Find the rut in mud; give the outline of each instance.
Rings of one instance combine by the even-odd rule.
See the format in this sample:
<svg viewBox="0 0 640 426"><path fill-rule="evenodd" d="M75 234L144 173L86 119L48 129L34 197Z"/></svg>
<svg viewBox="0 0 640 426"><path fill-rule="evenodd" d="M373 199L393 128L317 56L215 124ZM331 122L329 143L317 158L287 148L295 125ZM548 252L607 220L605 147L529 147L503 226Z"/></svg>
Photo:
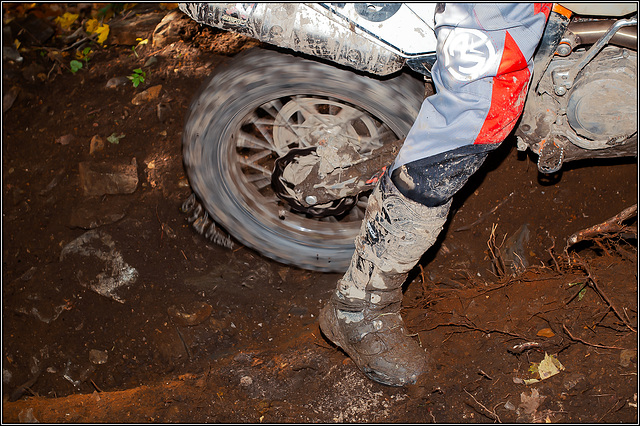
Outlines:
<svg viewBox="0 0 640 426"><path fill-rule="evenodd" d="M203 27L176 14L172 25L157 26L172 12L152 3L113 14L106 45L86 44L92 51L75 74L68 67L75 49L63 50L82 38L66 39L80 24L64 29L53 19L67 12L79 13L79 21L91 18L92 7L38 5L6 7L5 19L14 18L8 41L20 40L19 59L3 57L3 421L8 422L549 422L637 422L637 221L635 213L606 222L637 202L637 165L636 158L569 164L552 179L539 175L533 159L520 156L509 138L456 197L446 228L407 280L403 313L406 323L429 355L431 372L419 385L392 389L367 380L346 356L322 337L315 319L341 275L306 271L274 262L238 244L232 250L212 243L194 231L179 208L191 193L183 168L180 147L185 115L193 96L210 71L257 42ZM120 190L112 193L91 192L106 170L118 171ZM134 69L145 71L145 81L133 88ZM584 230L575 243L567 246L569 237Z"/></svg>

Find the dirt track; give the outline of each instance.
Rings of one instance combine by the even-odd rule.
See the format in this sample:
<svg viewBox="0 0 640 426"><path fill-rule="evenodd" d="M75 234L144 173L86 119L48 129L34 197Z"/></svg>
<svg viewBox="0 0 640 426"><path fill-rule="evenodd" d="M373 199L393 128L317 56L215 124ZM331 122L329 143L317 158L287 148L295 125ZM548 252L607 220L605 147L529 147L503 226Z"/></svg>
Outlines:
<svg viewBox="0 0 640 426"><path fill-rule="evenodd" d="M14 7L5 13L23 25L29 14L47 23L58 34L41 44L14 32L9 40L20 38L22 62L3 59L3 96L14 88L17 97L3 116L3 422L90 422L612 422L637 423L637 240L618 233L607 238L601 234L562 253L568 236L608 219L637 202L637 159L568 164L555 180L540 178L533 159L520 157L509 138L456 198L444 233L408 279L403 313L408 326L429 353L432 371L421 384L405 388L388 388L365 379L346 356L323 338L315 320L340 275L305 271L273 262L246 248L227 249L208 243L192 230L179 208L190 192L181 161L181 133L190 99L210 71L243 49L257 46L253 41L181 20L173 39L153 44L153 30L168 11L150 4L116 15L105 47L96 46L85 66L73 75L66 67L72 57L49 54L67 46L61 36L70 35L51 21L65 11L39 6L29 12ZM127 182L137 182L131 194L86 196L86 171L109 165L125 168L136 165ZM541 382L524 384L548 352L565 368ZM125 285L108 289L96 285L96 277L108 269L131 272ZM136 67L146 70L146 80L135 89L127 78ZM138 94L161 85L157 97L132 104ZM508 259L522 259L528 267L512 275ZM507 260L506 276L497 277L491 262ZM106 83L117 76L124 83L109 89ZM132 49L137 38L150 40ZM89 17L89 9L80 11L80 19ZM514 346L534 342L529 349Z"/></svg>

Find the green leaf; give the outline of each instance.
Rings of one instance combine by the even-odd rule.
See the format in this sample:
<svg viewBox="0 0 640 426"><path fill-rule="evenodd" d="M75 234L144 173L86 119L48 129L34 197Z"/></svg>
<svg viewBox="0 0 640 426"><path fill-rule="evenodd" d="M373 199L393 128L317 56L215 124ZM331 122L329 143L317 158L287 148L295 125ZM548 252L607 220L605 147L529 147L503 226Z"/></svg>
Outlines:
<svg viewBox="0 0 640 426"><path fill-rule="evenodd" d="M142 69L138 68L134 69L132 75L128 76L128 77L132 82L134 87L138 87L139 84L145 81L146 73Z"/></svg>
<svg viewBox="0 0 640 426"><path fill-rule="evenodd" d="M587 287L584 287L583 289L579 291L578 296L578 301L580 301L584 296L587 290Z"/></svg>
<svg viewBox="0 0 640 426"><path fill-rule="evenodd" d="M108 138L107 136L107 141L113 144L119 144L119 140L125 137L125 134L116 135L114 131Z"/></svg>
<svg viewBox="0 0 640 426"><path fill-rule="evenodd" d="M82 62L81 62L77 60L71 60L70 63L70 68L71 72L75 74L78 70L80 70L83 66Z"/></svg>

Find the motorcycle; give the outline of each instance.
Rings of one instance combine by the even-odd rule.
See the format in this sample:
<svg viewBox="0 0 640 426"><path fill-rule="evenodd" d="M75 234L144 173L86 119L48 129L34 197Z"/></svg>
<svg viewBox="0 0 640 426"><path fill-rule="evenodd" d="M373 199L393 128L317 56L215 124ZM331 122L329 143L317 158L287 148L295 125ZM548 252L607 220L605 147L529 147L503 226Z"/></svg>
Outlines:
<svg viewBox="0 0 640 426"><path fill-rule="evenodd" d="M436 58L436 38L433 28L436 3L181 3L179 9L199 23L254 38L268 46L243 52L214 71L192 102L183 133L183 159L193 193L181 207L200 234L222 245L231 246L234 239L272 259L306 269L341 272L347 269L377 172L392 161L414 121L424 97L435 93L429 75ZM537 155L541 173L556 173L564 163L580 159L637 156L637 3L572 3L554 5L538 50L523 114L515 130L518 151L531 151Z"/></svg>

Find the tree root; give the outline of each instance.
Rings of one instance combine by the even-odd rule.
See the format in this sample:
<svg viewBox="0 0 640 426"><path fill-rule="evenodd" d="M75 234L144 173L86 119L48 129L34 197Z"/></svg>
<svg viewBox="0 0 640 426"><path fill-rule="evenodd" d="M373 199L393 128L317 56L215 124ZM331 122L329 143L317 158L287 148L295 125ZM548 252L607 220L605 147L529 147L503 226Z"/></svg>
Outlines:
<svg viewBox="0 0 640 426"><path fill-rule="evenodd" d="M565 253L572 246L579 242L589 240L596 241L604 237L608 238L617 237L628 237L637 238L637 226L624 225L623 222L637 215L637 204L634 204L616 215L597 225L587 228L575 233L568 238L565 248Z"/></svg>

